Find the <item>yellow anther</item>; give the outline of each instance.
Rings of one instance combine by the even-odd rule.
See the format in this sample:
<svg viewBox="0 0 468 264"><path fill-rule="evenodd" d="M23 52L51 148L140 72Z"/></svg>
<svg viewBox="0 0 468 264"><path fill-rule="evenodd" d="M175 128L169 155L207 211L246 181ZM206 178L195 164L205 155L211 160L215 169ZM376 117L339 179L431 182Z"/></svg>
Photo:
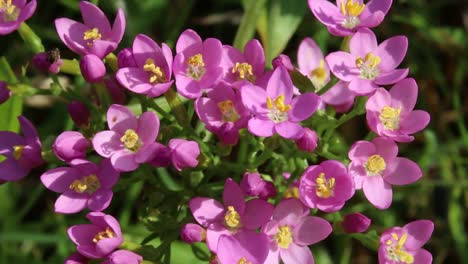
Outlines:
<svg viewBox="0 0 468 264"><path fill-rule="evenodd" d="M142 141L140 140L138 135L134 130L130 129L129 129L125 132L124 136L121 137L120 141L124 144L125 148L134 152L138 151L142 145Z"/></svg>
<svg viewBox="0 0 468 264"><path fill-rule="evenodd" d="M91 194L95 192L96 190L100 188L100 182L97 176L92 174L83 178L80 180L74 180L71 185L70 183L69 189L71 189L79 193L87 192L87 193Z"/></svg>
<svg viewBox="0 0 468 264"><path fill-rule="evenodd" d="M279 247L285 249L289 248L289 246L293 241L293 239L291 231L288 225L286 225L278 227L278 231L275 235L275 239Z"/></svg>
<svg viewBox="0 0 468 264"><path fill-rule="evenodd" d="M324 173L319 173L319 174L316 180L316 195L319 197L324 198L328 198L333 195L334 191L335 182L335 178L331 178L327 180Z"/></svg>
<svg viewBox="0 0 468 264"><path fill-rule="evenodd" d="M382 156L376 154L371 156L370 156L365 164L365 168L369 175L380 175L386 168L386 163Z"/></svg>
<svg viewBox="0 0 468 264"><path fill-rule="evenodd" d="M381 60L381 59L379 56L375 55L371 52L370 52L365 55L364 59L360 57L357 58L355 62L356 66L360 68L364 66L365 66L369 69L374 69L380 64Z"/></svg>
<svg viewBox="0 0 468 264"><path fill-rule="evenodd" d="M187 63L193 66L199 66L204 67L205 65L202 54L199 53L191 57L187 60Z"/></svg>
<svg viewBox="0 0 468 264"><path fill-rule="evenodd" d="M299 194L299 190L298 187L291 187L293 188L288 188L285 192L283 196L285 197L283 198L295 198L299 199L300 198Z"/></svg>
<svg viewBox="0 0 468 264"><path fill-rule="evenodd" d="M348 16L356 17L360 15L363 11L365 7L365 4L360 4L358 1L348 0L346 3L345 0L342 0L341 3L341 11L343 15Z"/></svg>
<svg viewBox="0 0 468 264"><path fill-rule="evenodd" d="M405 233L400 237L395 233L390 234L396 243L397 241L396 246L391 239L386 242L387 248L387 250L389 258L397 262L402 263L410 264L414 263L414 256L406 251L404 247L404 245L407 241L408 235L409 234Z"/></svg>
<svg viewBox="0 0 468 264"><path fill-rule="evenodd" d="M153 59L149 58L145 61L145 65L143 67L144 70L150 73L150 77L149 79L150 83L162 83L167 82L166 76L165 75L162 71L160 67L156 66Z"/></svg>
<svg viewBox="0 0 468 264"><path fill-rule="evenodd" d="M228 210L225 215L224 219L227 226L232 229L238 229L236 228L240 227L240 216L233 206L228 206Z"/></svg>
<svg viewBox="0 0 468 264"><path fill-rule="evenodd" d="M237 72L239 76L239 79L246 80L251 81L249 82L254 82L256 79L255 75L253 73L253 69L251 65L247 63L243 62L243 63L236 62L235 66L232 69L232 73L236 74L235 73Z"/></svg>
<svg viewBox="0 0 468 264"><path fill-rule="evenodd" d="M3 10L4 12L4 21L7 22L16 21L18 18L20 11L16 6L12 4L12 0L6 0L8 1L2 0L0 0L0 10Z"/></svg>
<svg viewBox="0 0 468 264"><path fill-rule="evenodd" d="M115 233L108 227L106 227L105 231L102 231L96 234L92 240L93 243L97 243L101 240L107 238L111 238L115 236Z"/></svg>
<svg viewBox="0 0 468 264"><path fill-rule="evenodd" d="M248 260L244 257L242 257L238 262L238 264L252 264L252 262L246 261Z"/></svg>
<svg viewBox="0 0 468 264"><path fill-rule="evenodd" d="M322 58L319 63L318 67L313 70L312 71L310 75L311 75L311 80L317 92L319 90L324 86L327 79L327 72L324 66L325 64L325 62Z"/></svg>
<svg viewBox="0 0 468 264"><path fill-rule="evenodd" d="M398 129L399 129L401 107L397 109L390 106L384 106L380 112L379 118L385 128L391 131Z"/></svg>
<svg viewBox="0 0 468 264"><path fill-rule="evenodd" d="M231 100L225 100L218 103L218 107L220 110L223 116L223 120L226 122L234 122L238 120L239 118L239 116L235 109L234 104Z"/></svg>
<svg viewBox="0 0 468 264"><path fill-rule="evenodd" d="M19 160L22 156L24 148L24 146L22 145L15 145L17 146L13 146L13 156L15 160Z"/></svg>
<svg viewBox="0 0 468 264"><path fill-rule="evenodd" d="M291 105L286 105L284 104L285 96L283 95L279 95L274 101L269 97L267 97L267 108L269 109L273 109L274 107L281 112L283 112L283 113L288 111L291 109Z"/></svg>
<svg viewBox="0 0 468 264"><path fill-rule="evenodd" d="M95 27L95 28L90 29L84 32L84 36L83 38L84 40L88 40L87 45L90 46L92 46L93 42L102 38L102 36L99 32L99 29Z"/></svg>

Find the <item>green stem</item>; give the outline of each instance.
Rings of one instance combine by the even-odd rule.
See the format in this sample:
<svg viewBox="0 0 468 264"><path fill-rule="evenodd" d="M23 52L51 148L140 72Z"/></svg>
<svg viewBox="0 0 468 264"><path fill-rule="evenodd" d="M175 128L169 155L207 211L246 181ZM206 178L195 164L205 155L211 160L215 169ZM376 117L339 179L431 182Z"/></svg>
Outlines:
<svg viewBox="0 0 468 264"><path fill-rule="evenodd" d="M350 112L346 114L342 115L335 125L331 127L326 131L324 136L323 139L324 142L328 142L328 141L331 137L336 129L337 128L351 119L355 117L364 113L365 113L365 106L367 99L367 97L358 97L358 98L355 103L355 105L351 112Z"/></svg>
<svg viewBox="0 0 468 264"><path fill-rule="evenodd" d="M169 121L173 121L174 119L174 117L168 113L157 104L153 99L150 98L146 101L148 102L148 106L153 109L160 114L165 118L169 120Z"/></svg>
<svg viewBox="0 0 468 264"><path fill-rule="evenodd" d="M63 63L60 67L60 72L75 75L81 75L81 71L79 66L79 62L75 59L71 60L66 59L62 59Z"/></svg>
<svg viewBox="0 0 468 264"><path fill-rule="evenodd" d="M21 37L29 48L35 53L38 53L46 51L45 50L41 40L29 26L24 22L20 24L18 31Z"/></svg>
<svg viewBox="0 0 468 264"><path fill-rule="evenodd" d="M190 122L188 117L187 112L182 102L172 87L171 86L164 95L169 105L174 113L175 117L177 121L182 127L186 129L193 130L190 125Z"/></svg>
<svg viewBox="0 0 468 264"><path fill-rule="evenodd" d="M113 72L117 72L119 68L118 65L118 61L117 56L113 53L111 53L105 57L105 61L109 66Z"/></svg>
<svg viewBox="0 0 468 264"><path fill-rule="evenodd" d="M257 0L255 1L248 1L245 12L243 16L235 37L233 44L233 46L241 50L242 50L246 43L254 36L258 18L259 17L266 2L266 0Z"/></svg>

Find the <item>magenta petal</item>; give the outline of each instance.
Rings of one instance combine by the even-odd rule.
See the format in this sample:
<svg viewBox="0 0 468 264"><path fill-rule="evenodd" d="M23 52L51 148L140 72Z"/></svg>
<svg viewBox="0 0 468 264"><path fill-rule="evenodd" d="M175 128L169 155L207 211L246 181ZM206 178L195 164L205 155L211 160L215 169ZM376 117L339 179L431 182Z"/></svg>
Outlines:
<svg viewBox="0 0 468 264"><path fill-rule="evenodd" d="M400 81L393 86L389 92L393 100L397 104L393 107L402 107L402 112L408 112L415 108L414 107L416 103L418 95L418 87L416 81L412 78L408 78Z"/></svg>
<svg viewBox="0 0 468 264"><path fill-rule="evenodd" d="M203 91L198 82L192 79L187 77L184 75L176 75L176 87L178 92L183 96L189 99L195 99L201 96Z"/></svg>
<svg viewBox="0 0 468 264"><path fill-rule="evenodd" d="M93 145L93 147L98 154L104 157L108 158L114 153L119 150L123 149L123 145L121 141L120 142L121 135L114 131L107 130L109 131L103 131L98 133L94 136L92 141Z"/></svg>
<svg viewBox="0 0 468 264"><path fill-rule="evenodd" d="M115 185L118 180L120 175L119 174L113 167L110 161L110 159L103 159L100 164L99 167L97 174L98 177L102 188L110 189L111 188Z"/></svg>
<svg viewBox="0 0 468 264"><path fill-rule="evenodd" d="M59 18L55 20L55 26L58 34L63 43L74 52L84 56L87 52L85 47L86 43L83 39L83 35L85 31L89 29L89 28L82 24L73 20L66 18Z"/></svg>
<svg viewBox="0 0 468 264"><path fill-rule="evenodd" d="M140 139L142 140L143 144L151 143L155 141L157 137L159 130L160 125L160 121L156 114L153 112L145 112L139 117L138 122L138 128L137 133Z"/></svg>
<svg viewBox="0 0 468 264"><path fill-rule="evenodd" d="M422 177L422 172L418 164L410 160L405 158L397 157L392 163L390 168L388 168L388 174L384 176L385 181L393 185L404 185L412 183L416 181Z"/></svg>
<svg viewBox="0 0 468 264"><path fill-rule="evenodd" d="M308 216L303 218L302 222L295 228L294 235L294 243L299 244L297 245L305 246L317 243L327 238L332 232L332 228L331 224L327 221L319 217Z"/></svg>
<svg viewBox="0 0 468 264"><path fill-rule="evenodd" d="M136 153L135 157L135 161L138 163L146 163L152 161L157 155L160 147L156 142L152 142L145 145Z"/></svg>
<svg viewBox="0 0 468 264"><path fill-rule="evenodd" d="M430 117L429 113L426 112L421 110L417 110L410 112L406 118L404 119L400 125L400 131L406 134L412 134L418 132L422 130L428 125L430 121Z"/></svg>
<svg viewBox="0 0 468 264"><path fill-rule="evenodd" d="M100 58L103 58L116 49L117 45L117 43L111 41L105 40L97 40L95 41L94 41L92 46L89 49L89 53L93 54Z"/></svg>
<svg viewBox="0 0 468 264"><path fill-rule="evenodd" d="M119 8L112 27L112 32L111 37L112 41L116 43L120 43L124 35L126 26L126 20L125 15L122 9L123 8Z"/></svg>
<svg viewBox="0 0 468 264"><path fill-rule="evenodd" d="M392 202L392 192L391 185L385 182L382 177L378 176L367 176L363 183L363 190L366 197L375 207L382 210L388 208Z"/></svg>
<svg viewBox="0 0 468 264"><path fill-rule="evenodd" d="M288 121L283 121L285 122L277 123L274 128L276 132L277 133L281 136L288 139L298 139L303 135L304 129L304 128L297 123Z"/></svg>
<svg viewBox="0 0 468 264"><path fill-rule="evenodd" d="M111 31L110 23L105 15L98 7L91 3L86 1L81 1L79 5L84 24L85 24L90 28L99 28L99 31L104 35L109 35Z"/></svg>
<svg viewBox="0 0 468 264"><path fill-rule="evenodd" d="M6 152L8 151L9 152L12 147L16 145L24 145L26 144L24 138L19 135L15 133L8 131L0 131L0 153Z"/></svg>
<svg viewBox="0 0 468 264"><path fill-rule="evenodd" d="M317 109L320 101L320 97L316 94L312 92L308 92L301 95L297 96L292 100L291 105L291 109L288 113L289 120L293 122L299 122L304 120L310 117Z"/></svg>
<svg viewBox="0 0 468 264"><path fill-rule="evenodd" d="M322 100L327 104L335 106L342 105L350 102L353 103L355 96L355 94L349 90L348 85L349 83L341 81L337 83L321 96Z"/></svg>
<svg viewBox="0 0 468 264"><path fill-rule="evenodd" d="M275 123L269 119L264 119L256 117L252 117L248 122L248 128L249 132L255 135L263 137L269 137L273 135L275 131L274 129L275 127Z"/></svg>
<svg viewBox="0 0 468 264"><path fill-rule="evenodd" d="M268 96L265 90L260 87L253 85L248 84L241 87L240 93L242 102L245 107L252 113L256 115L259 114L267 113L266 102Z"/></svg>
<svg viewBox="0 0 468 264"><path fill-rule="evenodd" d="M288 249L280 249L280 254L282 261L283 259L284 264L299 264L297 263L306 264L314 264L314 260L312 254L310 250L307 246L300 246L294 243L291 243Z"/></svg>
<svg viewBox="0 0 468 264"><path fill-rule="evenodd" d="M120 68L116 74L116 78L121 85L133 92L141 94L146 94L153 86L149 83L149 79L148 73L138 68Z"/></svg>
<svg viewBox="0 0 468 264"><path fill-rule="evenodd" d="M408 46L408 41L407 37L403 36L396 36L386 40L379 45L375 53L381 58L381 64L379 64L379 68L384 72L386 72L395 69L403 60L406 54Z"/></svg>
<svg viewBox="0 0 468 264"><path fill-rule="evenodd" d="M234 181L230 178L228 178L225 182L223 194L223 201L224 205L227 209L228 206L233 206L237 212L241 215L244 213L245 207L244 195L239 185Z"/></svg>
<svg viewBox="0 0 468 264"><path fill-rule="evenodd" d="M116 152L111 156L111 161L112 165L116 170L125 172L132 171L138 168L139 164L135 161L135 153L124 149Z"/></svg>
<svg viewBox="0 0 468 264"><path fill-rule="evenodd" d="M244 52L246 60L252 65L253 69L255 75L262 74L264 70L265 66L265 56L263 48L260 42L256 39L252 39L245 45Z"/></svg>
<svg viewBox="0 0 468 264"><path fill-rule="evenodd" d="M202 43L202 40L198 34L194 31L190 29L188 29L183 32L182 33L178 39L176 45L176 52L179 53L185 50L189 47L195 44L199 44Z"/></svg>
<svg viewBox="0 0 468 264"><path fill-rule="evenodd" d="M348 82L358 77L360 73L355 63L357 57L345 52L339 51L328 54L325 59L331 70L334 75L341 80Z"/></svg>
<svg viewBox="0 0 468 264"><path fill-rule="evenodd" d="M365 79L357 78L352 80L349 84L349 89L357 95L368 95L374 92L378 87L373 81Z"/></svg>
<svg viewBox="0 0 468 264"><path fill-rule="evenodd" d="M93 193L87 203L88 207L91 211L102 211L106 209L110 204L113 196L113 192L111 190L101 189Z"/></svg>
<svg viewBox="0 0 468 264"><path fill-rule="evenodd" d="M271 217L274 209L274 206L266 201L261 199L254 199L246 202L245 211L241 218L241 223L248 229L255 229L260 227L266 223Z"/></svg>
<svg viewBox="0 0 468 264"><path fill-rule="evenodd" d="M123 238L118 236L116 237L101 239L96 245L96 250L100 255L105 256L112 252L113 251L123 242Z"/></svg>
<svg viewBox="0 0 468 264"><path fill-rule="evenodd" d="M217 102L209 98L208 98L200 97L202 98L198 98L195 102L195 110L197 114L202 122L209 126L218 127L220 127L223 123L222 119L222 115L217 104Z"/></svg>
<svg viewBox="0 0 468 264"><path fill-rule="evenodd" d="M205 227L209 227L212 223L216 222L223 217L223 214L225 210L224 206L219 202L211 198L195 197L190 200L189 205L191 211L194 217L199 224Z"/></svg>
<svg viewBox="0 0 468 264"><path fill-rule="evenodd" d="M428 220L418 220L407 224L403 228L408 234L407 240L405 244L405 247L411 250L415 250L421 248L430 238L434 229L434 225L432 221Z"/></svg>
<svg viewBox="0 0 468 264"><path fill-rule="evenodd" d="M378 77L374 80L375 83L379 85L386 85L393 84L407 77L409 71L408 67L404 69L398 69L387 72L380 73Z"/></svg>
<svg viewBox="0 0 468 264"><path fill-rule="evenodd" d="M126 107L122 105L113 104L109 108L107 112L107 122L110 129L117 132L122 135L125 135L126 130L131 129L135 131L137 130L137 120L134 114Z"/></svg>
<svg viewBox="0 0 468 264"><path fill-rule="evenodd" d="M287 70L283 67L279 67L274 69L273 73L268 81L266 92L273 100L282 94L285 98L285 104L289 103L293 95L293 86L292 81Z"/></svg>
<svg viewBox="0 0 468 264"><path fill-rule="evenodd" d="M155 53L161 52L161 50L157 44L150 38L147 36L142 34L138 34L133 41L132 50L133 55L136 62L139 67L143 67L146 63L147 58L154 58Z"/></svg>
<svg viewBox="0 0 468 264"><path fill-rule="evenodd" d="M80 225L76 225L69 228L68 227L67 233L70 239L77 245L82 245L91 244L93 238L98 232L102 231L101 228L95 225L91 224L82 224Z"/></svg>
<svg viewBox="0 0 468 264"><path fill-rule="evenodd" d="M422 264L433 263L433 259L432 254L428 251L424 249L418 249L414 256L414 260L413 264Z"/></svg>
<svg viewBox="0 0 468 264"><path fill-rule="evenodd" d="M357 141L352 145L348 154L348 157L354 162L358 161L361 164L366 162L369 157L376 153L376 149L374 144L370 142L366 141Z"/></svg>
<svg viewBox="0 0 468 264"><path fill-rule="evenodd" d="M82 194L78 193L73 190L69 190L60 195L59 198L56 200L55 205L55 212L59 213L68 214L79 212L85 208L88 199L88 195L83 193Z"/></svg>
<svg viewBox="0 0 468 264"><path fill-rule="evenodd" d="M349 45L351 54L363 58L370 52L374 52L377 48L377 40L375 34L370 30L366 28L362 29L361 29L356 33L354 34L350 41Z"/></svg>
<svg viewBox="0 0 468 264"><path fill-rule="evenodd" d="M65 167L60 167L47 171L41 175L41 180L45 187L55 192L62 193L68 190L70 185L74 180L79 178L80 176L79 172L75 168Z"/></svg>
<svg viewBox="0 0 468 264"><path fill-rule="evenodd" d="M27 119L27 118L23 116L19 116L18 119L19 122L21 127L22 132L26 139L31 139L39 144L41 144L40 143L37 131L35 127L32 123L32 122Z"/></svg>
<svg viewBox="0 0 468 264"><path fill-rule="evenodd" d="M16 181L21 179L27 175L29 173L30 169L24 168L26 167L20 165L14 158L10 158L0 162L0 180L7 181Z"/></svg>
<svg viewBox="0 0 468 264"><path fill-rule="evenodd" d="M398 152L398 147L396 143L392 140L384 137L377 137L372 140L372 142L375 146L376 150L376 154L378 154L383 157L386 162L388 163L390 162L397 156Z"/></svg>
<svg viewBox="0 0 468 264"><path fill-rule="evenodd" d="M308 3L310 8L312 12L319 21L328 26L335 26L339 24L340 24L343 19L344 18L342 14L339 10L338 7L326 0L308 0Z"/></svg>
<svg viewBox="0 0 468 264"><path fill-rule="evenodd" d="M369 116L369 112L373 112L380 113L381 110L384 106L391 105L392 98L388 91L383 88L380 88L376 90L376 92L371 96L370 96L366 104L367 115Z"/></svg>
<svg viewBox="0 0 468 264"><path fill-rule="evenodd" d="M309 76L312 71L317 68L320 62L323 58L323 55L319 47L312 38L307 37L302 40L299 46L298 50L297 59L299 70L305 75Z"/></svg>

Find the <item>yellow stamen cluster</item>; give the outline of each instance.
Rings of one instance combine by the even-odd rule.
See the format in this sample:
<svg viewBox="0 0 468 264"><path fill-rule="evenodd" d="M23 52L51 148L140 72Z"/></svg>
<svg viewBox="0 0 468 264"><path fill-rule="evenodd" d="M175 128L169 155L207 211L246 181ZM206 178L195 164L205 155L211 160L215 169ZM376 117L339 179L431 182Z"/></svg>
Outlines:
<svg viewBox="0 0 468 264"><path fill-rule="evenodd" d="M284 193L283 197L286 198L295 198L299 199L300 198L299 194L299 190L298 187L290 187L292 188L288 188Z"/></svg>
<svg viewBox="0 0 468 264"><path fill-rule="evenodd" d="M238 229L236 228L240 227L240 216L233 206L228 206L228 210L225 215L224 220L226 221L224 221L227 226L232 229Z"/></svg>
<svg viewBox="0 0 468 264"><path fill-rule="evenodd" d="M150 83L162 83L167 82L166 76L165 76L164 72L162 72L161 68L155 65L154 60L150 58L149 58L145 61L145 65L143 66L144 70L150 73L150 77L149 79Z"/></svg>
<svg viewBox="0 0 468 264"><path fill-rule="evenodd" d="M405 233L400 237L395 233L390 234L394 240L395 241L389 240L386 241L387 249L390 259L394 260L400 263L403 263L410 264L414 263L414 256L406 251L404 248L404 245L407 239L408 235L409 234ZM394 241L398 242L396 243L398 244L394 245Z"/></svg>
<svg viewBox="0 0 468 264"><path fill-rule="evenodd" d="M81 179L81 180L77 179L72 182L72 184L70 184L69 189L71 189L77 192L77 193L81 193L86 192L90 194L94 193L96 190L100 188L100 182L97 176L92 174Z"/></svg>
<svg viewBox="0 0 468 264"><path fill-rule="evenodd" d="M206 72L205 65L202 54L198 53L187 60L187 75L194 80L200 81Z"/></svg>
<svg viewBox="0 0 468 264"><path fill-rule="evenodd" d="M285 226L280 226L278 227L278 231L275 235L275 239L279 247L285 249L289 248L289 246L293 241L293 239L291 231L288 225L283 225Z"/></svg>
<svg viewBox="0 0 468 264"><path fill-rule="evenodd" d="M348 0L346 3L345 0L342 0L341 3L341 11L343 15L348 16L356 17L360 15L363 11L365 7L365 4L360 4L358 1Z"/></svg>
<svg viewBox="0 0 468 264"><path fill-rule="evenodd" d="M285 97L284 95L280 95L275 99L273 100L269 97L267 97L267 108L270 109L276 108L278 110L284 113L290 110L291 109L291 105L285 105L284 103Z"/></svg>
<svg viewBox="0 0 468 264"><path fill-rule="evenodd" d="M385 128L391 131L398 129L399 129L401 107L397 109L389 106L384 106L381 110L379 117L380 121L381 121Z"/></svg>
<svg viewBox="0 0 468 264"><path fill-rule="evenodd" d="M312 71L310 75L311 75L311 80L313 84L316 89L316 91L319 91L324 85L326 81L327 77L327 72L324 66L325 61L322 58L319 63L318 67L313 70Z"/></svg>
<svg viewBox="0 0 468 264"><path fill-rule="evenodd" d="M256 79L255 75L253 73L253 66L248 63L244 62L242 63L236 62L236 63L232 69L232 73L234 74L237 72L239 76L239 79L243 80L247 80L250 82L254 82Z"/></svg>
<svg viewBox="0 0 468 264"><path fill-rule="evenodd" d="M3 10L4 12L4 21L7 22L16 21L18 18L20 11L16 6L12 4L12 0L0 0L0 10Z"/></svg>
<svg viewBox="0 0 468 264"><path fill-rule="evenodd" d="M204 67L205 65L202 54L199 53L189 58L187 61L188 64L194 66L200 66Z"/></svg>
<svg viewBox="0 0 468 264"><path fill-rule="evenodd" d="M238 264L252 264L252 262L246 261L248 260L244 257L242 257L238 262Z"/></svg>
<svg viewBox="0 0 468 264"><path fill-rule="evenodd" d="M316 195L321 198L328 198L333 195L334 191L335 182L335 178L331 178L327 180L324 173L319 173L318 177L316 179Z"/></svg>
<svg viewBox="0 0 468 264"><path fill-rule="evenodd" d="M87 45L90 46L92 46L93 42L102 38L102 36L99 32L99 29L95 27L95 28L90 29L84 32L84 36L83 38L84 40L88 40Z"/></svg>
<svg viewBox="0 0 468 264"><path fill-rule="evenodd" d="M133 130L131 129L127 129L124 135L124 136L121 137L120 141L124 144L125 148L134 152L138 151L141 147L142 146L142 142L139 138L138 134Z"/></svg>
<svg viewBox="0 0 468 264"><path fill-rule="evenodd" d="M361 67L364 65L365 65L370 69L374 69L380 64L381 60L381 59L379 56L375 55L371 52L370 52L365 55L364 59L363 59L360 57L357 58L355 62L356 66L360 68Z"/></svg>
<svg viewBox="0 0 468 264"><path fill-rule="evenodd" d="M365 168L369 176L370 175L380 175L382 171L384 171L386 168L386 163L382 156L376 154L371 156L370 156L365 164Z"/></svg>
<svg viewBox="0 0 468 264"><path fill-rule="evenodd" d="M24 146L22 145L15 145L17 146L13 146L13 156L15 160L19 160L22 156L24 148Z"/></svg>
<svg viewBox="0 0 468 264"><path fill-rule="evenodd" d="M105 231L102 231L96 234L92 240L93 243L97 243L101 240L107 238L111 238L115 236L114 232L108 227L106 227Z"/></svg>
<svg viewBox="0 0 468 264"><path fill-rule="evenodd" d="M234 122L238 120L239 118L239 116L235 109L234 104L231 100L225 100L218 103L218 107L220 110L223 116L223 120L226 122Z"/></svg>

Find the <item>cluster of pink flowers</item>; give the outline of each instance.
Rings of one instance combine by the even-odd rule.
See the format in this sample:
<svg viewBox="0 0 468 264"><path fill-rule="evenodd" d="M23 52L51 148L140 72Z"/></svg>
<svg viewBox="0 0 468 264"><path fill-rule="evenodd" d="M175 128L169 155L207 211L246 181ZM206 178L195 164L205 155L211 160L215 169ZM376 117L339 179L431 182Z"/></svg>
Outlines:
<svg viewBox="0 0 468 264"><path fill-rule="evenodd" d="M107 73L105 58L116 50L125 32L126 18L120 8L112 26L106 16L97 6L85 1L79 2L83 23L64 18L56 19L55 24L59 37L68 48L82 57L79 64L83 78L90 83L104 83L114 102L105 110L108 130L92 128L92 117L87 105L79 101L72 101L68 107L70 116L81 131L64 131L56 139L51 149L56 157L67 165L43 172L40 179L49 190L60 194L55 203L55 213L72 214L89 208L87 218L92 223L71 226L67 234L76 246L76 252L64 263L86 263L90 260L101 260L105 263L140 263L143 257L130 251L118 249L124 240L118 221L112 216L104 213L113 199L113 188L119 180L120 174L135 171L141 166L166 167L171 165L178 171L198 167L201 148L198 141L181 138L165 138L160 129L160 119L155 112L145 110L138 117L125 104L125 89L147 100L165 95L174 84L178 93L193 103L194 111L207 130L215 134L223 145L237 146L243 129L260 138L271 137L275 140L292 140L303 152L314 152L323 136L306 126L305 122L317 111L328 106L339 112L347 112L353 107L356 96L368 96L365 108L368 127L378 136L369 141L360 140L354 143L348 153L349 161L327 160L308 166L282 195L283 188L263 179L259 173L245 173L240 185L230 178L226 179L221 202L209 197L192 197L188 205L196 223L186 223L181 231L181 239L189 243L204 242L214 255L211 263L286 263L315 263L309 246L325 239L332 233L332 224L323 218L310 215L313 208L328 213L340 211L360 188L372 205L381 210L389 208L392 202L392 185L405 185L413 183L423 176L417 163L398 155L398 142L412 142L413 134L427 127L430 118L427 112L414 109L419 89L414 79L407 77L409 69L397 69L405 57L408 44L406 36L392 37L378 44L376 36L370 29L380 24L391 6L392 0L372 0L365 4L360 0L338 0L336 6L326 0L309 0L310 10L326 26L331 34L349 38L349 50L332 52L325 56L312 38L306 38L299 44L296 69L287 55L281 55L272 62L274 68L267 71L264 50L259 40L251 40L245 46L243 52L214 38L202 39L195 31L188 29L177 39L175 56L168 45L157 43L147 36L140 34L135 37L131 48L124 48L118 53L115 72ZM24 136L4 131L0 131L0 155L7 158L0 162L0 181L16 181L27 175L30 170L43 164L40 141L34 126L22 115L19 119ZM394 227L381 234L378 263L431 263L432 255L421 247L432 235L433 225L430 220L419 220L401 227ZM36 2L0 0L0 34L10 33L33 14ZM372 220L359 213L344 216L342 229L349 233L366 231ZM36 54L34 65L52 73L58 73L63 62L55 52ZM291 72L298 72L310 81L310 91L302 92L294 84ZM6 101L11 94L4 82L0 82L0 94ZM102 158L97 164L89 160L93 152ZM330 88L331 78L337 78L338 82ZM393 85L388 92L384 85Z"/></svg>

